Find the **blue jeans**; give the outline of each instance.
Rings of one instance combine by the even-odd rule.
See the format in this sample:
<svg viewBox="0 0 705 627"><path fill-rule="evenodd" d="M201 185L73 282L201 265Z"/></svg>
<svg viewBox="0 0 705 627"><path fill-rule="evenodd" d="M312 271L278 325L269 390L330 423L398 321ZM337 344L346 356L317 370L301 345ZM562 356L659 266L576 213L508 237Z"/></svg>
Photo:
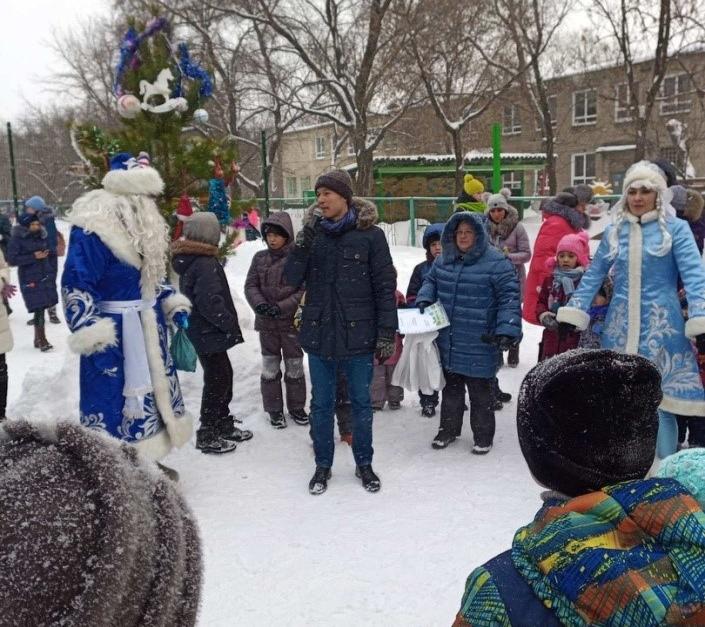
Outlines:
<svg viewBox="0 0 705 627"><path fill-rule="evenodd" d="M312 392L310 421L316 465L327 468L332 468L334 453L334 420L337 370L342 369L345 373L352 414L353 453L356 464L360 466L371 464L373 455L372 438L372 419L373 415L370 397L370 385L373 374L373 353L338 359L320 357L309 353L308 358Z"/></svg>
<svg viewBox="0 0 705 627"><path fill-rule="evenodd" d="M678 440L678 428L676 416L669 412L660 409L658 410L659 418L659 425L657 439L657 445L656 449L658 458L662 459L677 452Z"/></svg>

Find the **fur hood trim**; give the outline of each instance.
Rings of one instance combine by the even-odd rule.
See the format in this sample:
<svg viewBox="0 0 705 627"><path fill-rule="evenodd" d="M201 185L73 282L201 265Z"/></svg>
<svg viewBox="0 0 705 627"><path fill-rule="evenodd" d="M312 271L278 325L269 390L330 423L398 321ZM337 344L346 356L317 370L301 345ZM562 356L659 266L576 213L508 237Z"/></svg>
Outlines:
<svg viewBox="0 0 705 627"><path fill-rule="evenodd" d="M688 221L692 223L700 220L703 214L703 209L705 204L705 200L699 191L691 189L687 189L686 194L687 196L685 208L682 216Z"/></svg>
<svg viewBox="0 0 705 627"><path fill-rule="evenodd" d="M360 197L353 197L352 204L358 212L356 227L359 230L365 230L370 228L376 224L378 220L378 212L375 204L367 200ZM314 209L318 206L314 202L306 211L305 223L309 222L313 215Z"/></svg>
<svg viewBox="0 0 705 627"><path fill-rule="evenodd" d="M111 170L104 176L101 183L104 190L112 193L124 195L141 195L158 196L164 191L164 183L157 170L151 167L136 167L128 170Z"/></svg>
<svg viewBox="0 0 705 627"><path fill-rule="evenodd" d="M472 212L456 212L449 219L444 229L442 237L442 253L441 255L445 263L452 263L461 256L463 259L463 263L467 265L473 263L483 255L487 249L488 245L488 236L485 229L484 220L479 214ZM476 237L475 242L468 252L461 254L455 242L455 232L462 221L468 222L475 232Z"/></svg>
<svg viewBox="0 0 705 627"><path fill-rule="evenodd" d="M216 256L218 255L218 247L207 243L188 240L179 240L171 243L171 250L172 256L181 255Z"/></svg>
<svg viewBox="0 0 705 627"><path fill-rule="evenodd" d="M493 222L488 216L487 224L489 229L491 239L494 240L498 238L501 240L506 240L510 234L514 231L519 221L518 211L512 206L509 204L505 210L505 217L498 223Z"/></svg>
<svg viewBox="0 0 705 627"><path fill-rule="evenodd" d="M576 208L561 204L554 198L547 202L543 209L544 215L556 215L565 219L574 230L585 230L589 229L590 223L589 215L580 212Z"/></svg>

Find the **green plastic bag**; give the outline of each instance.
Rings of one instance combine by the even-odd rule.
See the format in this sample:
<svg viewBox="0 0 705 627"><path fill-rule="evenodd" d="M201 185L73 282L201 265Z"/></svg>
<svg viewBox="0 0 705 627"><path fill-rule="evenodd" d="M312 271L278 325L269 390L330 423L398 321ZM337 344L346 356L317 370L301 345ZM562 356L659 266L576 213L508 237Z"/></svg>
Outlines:
<svg viewBox="0 0 705 627"><path fill-rule="evenodd" d="M197 358L197 354L193 346L186 333L183 329L179 329L174 335L170 347L170 352L175 364L176 369L188 372L193 372L196 370Z"/></svg>

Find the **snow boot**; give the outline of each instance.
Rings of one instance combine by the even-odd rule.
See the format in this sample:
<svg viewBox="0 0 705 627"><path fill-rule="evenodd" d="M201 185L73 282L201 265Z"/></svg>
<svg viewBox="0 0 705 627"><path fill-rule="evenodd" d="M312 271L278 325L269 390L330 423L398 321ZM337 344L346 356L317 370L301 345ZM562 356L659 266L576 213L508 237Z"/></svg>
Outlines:
<svg viewBox="0 0 705 627"><path fill-rule="evenodd" d="M495 378L494 385L494 390L495 398L502 403L509 403L512 399L512 395L508 393L502 391L499 386L498 380L499 379Z"/></svg>
<svg viewBox="0 0 705 627"><path fill-rule="evenodd" d="M498 411L502 410L504 405L503 405L502 401L495 397L493 400L493 409L494 411Z"/></svg>
<svg viewBox="0 0 705 627"><path fill-rule="evenodd" d="M432 443L432 448L437 449L445 449L450 444L456 440L456 436L451 434L448 432L441 429L438 433L434 439Z"/></svg>
<svg viewBox="0 0 705 627"><path fill-rule="evenodd" d="M286 419L282 411L276 411L274 412L269 412L270 425L276 429L283 429L287 427Z"/></svg>
<svg viewBox="0 0 705 627"><path fill-rule="evenodd" d="M240 429L234 425L234 418L231 414L222 418L218 422L219 435L224 439L236 442L243 442L252 439L253 435L252 431L245 429Z"/></svg>
<svg viewBox="0 0 705 627"><path fill-rule="evenodd" d="M26 321L27 326L33 326L34 324L34 319L33 317Z"/></svg>
<svg viewBox="0 0 705 627"><path fill-rule="evenodd" d="M398 401L388 401L388 406L390 410L397 410L401 409L401 403Z"/></svg>
<svg viewBox="0 0 705 627"><path fill-rule="evenodd" d="M312 495L319 495L323 493L327 490L327 482L331 477L332 474L330 468L328 468L317 466L313 476L309 483L309 493Z"/></svg>
<svg viewBox="0 0 705 627"><path fill-rule="evenodd" d="M302 409L289 410L289 414L290 418L298 425L305 426L309 424L309 419L308 415L303 407Z"/></svg>
<svg viewBox="0 0 705 627"><path fill-rule="evenodd" d="M508 352L507 365L512 368L516 368L519 363L519 344L510 348Z"/></svg>
<svg viewBox="0 0 705 627"><path fill-rule="evenodd" d="M197 431L196 436L196 448L205 454L222 454L236 450L237 442L226 439L219 434L216 429L206 428L201 427Z"/></svg>
<svg viewBox="0 0 705 627"><path fill-rule="evenodd" d="M432 405L424 405L422 406L421 415L424 417L431 418L435 416L436 412L435 407Z"/></svg>
<svg viewBox="0 0 705 627"><path fill-rule="evenodd" d="M53 324L61 324L61 321L57 314L56 306L55 306L48 308L49 321Z"/></svg>
<svg viewBox="0 0 705 627"><path fill-rule="evenodd" d="M372 493L378 492L381 488L381 482L378 476L374 472L371 465L365 465L361 466L357 466L355 473L356 477L361 479L362 484L365 490Z"/></svg>
<svg viewBox="0 0 705 627"><path fill-rule="evenodd" d="M45 334L45 328L42 326L35 326L34 331L35 329L34 346L40 349L40 351L45 352L53 350L54 347L48 341Z"/></svg>
<svg viewBox="0 0 705 627"><path fill-rule="evenodd" d="M477 444L474 444L472 449L472 453L476 455L484 455L488 453L489 453L492 448L492 443L491 443L486 446L482 446Z"/></svg>

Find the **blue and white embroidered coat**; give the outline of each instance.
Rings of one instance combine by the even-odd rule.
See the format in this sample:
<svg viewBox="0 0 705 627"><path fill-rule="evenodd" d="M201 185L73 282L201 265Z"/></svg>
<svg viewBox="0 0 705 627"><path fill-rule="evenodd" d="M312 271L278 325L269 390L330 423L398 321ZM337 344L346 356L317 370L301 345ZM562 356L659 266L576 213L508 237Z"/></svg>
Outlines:
<svg viewBox="0 0 705 627"><path fill-rule="evenodd" d="M142 452L153 459L162 459L173 447L183 446L191 437L192 421L185 408L175 368L168 349L167 322L179 311L190 311L190 304L184 296L175 293L173 288L148 280L142 268L142 258L137 254L125 229L113 215L104 220L90 203L110 204L110 194L103 190L94 190L78 200L67 217L73 224L61 285L65 317L72 333L68 343L72 350L80 354L80 420L84 426L101 429L120 440L133 444ZM133 301L137 300L156 301L154 306L139 313L144 334L147 359L153 391L144 396L144 418L128 418L123 415L124 402L123 389L125 381L121 315L101 312L101 301Z"/></svg>
<svg viewBox="0 0 705 627"><path fill-rule="evenodd" d="M661 372L663 397L660 408L675 414L705 416L705 398L691 339L705 330L705 270L691 231L685 221L671 217L666 217L666 227L672 238L672 248L664 257L651 254L663 244L656 210L638 218L628 212L619 226L617 257L609 259L611 224L607 227L593 261L567 306L559 309L557 320L576 325L579 330L585 330L589 324L588 311L598 290L612 268L614 291L601 334L601 346L618 352L637 353L651 360ZM679 274L685 287L689 305L689 321L684 322L677 294L677 281Z"/></svg>

